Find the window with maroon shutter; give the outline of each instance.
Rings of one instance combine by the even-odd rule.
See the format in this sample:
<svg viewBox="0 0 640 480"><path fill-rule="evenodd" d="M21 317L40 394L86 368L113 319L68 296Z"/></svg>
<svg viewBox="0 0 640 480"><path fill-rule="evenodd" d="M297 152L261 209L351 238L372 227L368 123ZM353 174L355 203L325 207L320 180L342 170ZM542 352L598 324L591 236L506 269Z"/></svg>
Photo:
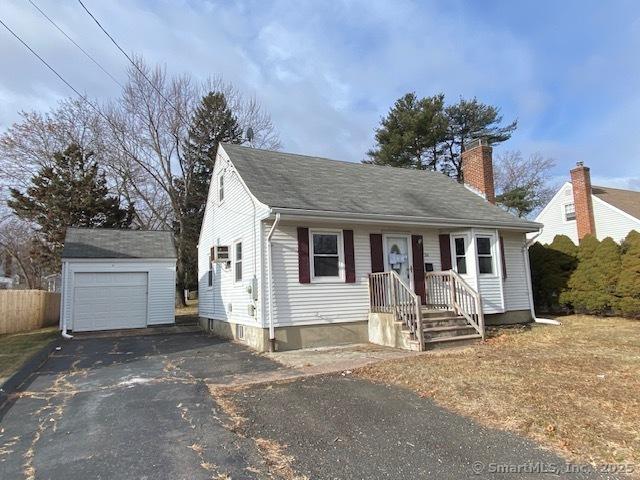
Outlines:
<svg viewBox="0 0 640 480"><path fill-rule="evenodd" d="M298 256L299 278L299 282L305 284L310 282L309 246L309 229L305 227L297 227L298 243Z"/></svg>
<svg viewBox="0 0 640 480"><path fill-rule="evenodd" d="M450 234L440 234L439 237L439 241L441 261L441 270L451 270L452 265L451 260L451 251Z"/></svg>
<svg viewBox="0 0 640 480"><path fill-rule="evenodd" d="M500 236L499 239L499 245L501 258L502 270L502 278L505 279L507 278L507 271L505 258L504 241L502 236Z"/></svg>
<svg viewBox="0 0 640 480"><path fill-rule="evenodd" d="M412 242L413 264L413 271L415 292L421 299L422 304L426 304L425 277L424 262L423 239L422 235L411 235Z"/></svg>
<svg viewBox="0 0 640 480"><path fill-rule="evenodd" d="M354 234L353 230L343 230L344 253L345 273L345 283L355 283L356 281L355 263L354 246Z"/></svg>
<svg viewBox="0 0 640 480"><path fill-rule="evenodd" d="M382 234L370 234L370 245L371 265L371 269L372 273L384 272L383 240L382 238Z"/></svg>

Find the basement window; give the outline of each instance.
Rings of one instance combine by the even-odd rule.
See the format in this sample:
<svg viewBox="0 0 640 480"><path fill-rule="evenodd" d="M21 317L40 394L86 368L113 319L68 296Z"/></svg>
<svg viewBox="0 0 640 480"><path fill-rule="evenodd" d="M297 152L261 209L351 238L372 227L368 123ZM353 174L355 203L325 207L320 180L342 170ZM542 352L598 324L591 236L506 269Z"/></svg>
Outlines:
<svg viewBox="0 0 640 480"><path fill-rule="evenodd" d="M572 221L576 219L575 207L574 203L564 204L564 213L565 221Z"/></svg>

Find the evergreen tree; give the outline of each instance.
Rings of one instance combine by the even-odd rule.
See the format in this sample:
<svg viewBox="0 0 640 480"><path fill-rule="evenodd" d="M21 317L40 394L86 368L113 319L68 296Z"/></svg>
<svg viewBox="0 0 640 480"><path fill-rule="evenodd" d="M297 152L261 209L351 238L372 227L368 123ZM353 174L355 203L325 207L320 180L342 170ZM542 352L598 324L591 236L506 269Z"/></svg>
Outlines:
<svg viewBox="0 0 640 480"><path fill-rule="evenodd" d="M569 291L563 296L564 300L571 303L576 311L581 313L604 314L611 312L613 306L617 304L616 291L621 263L620 248L611 238L607 237L601 242L591 235L587 235L582 240L579 247L578 257L579 263L569 282Z"/></svg>
<svg viewBox="0 0 640 480"><path fill-rule="evenodd" d="M536 243L530 247L529 251L532 274L532 282L535 304L549 311L558 310L562 305L561 299L566 295L569 280L577 265L577 254L578 248L566 235L557 235L551 244L546 246Z"/></svg>
<svg viewBox="0 0 640 480"><path fill-rule="evenodd" d="M471 100L460 99L457 104L445 106L443 93L420 99L413 93L408 93L397 100L387 115L381 121L381 125L376 131L376 147L367 153L369 158L364 163L421 169L438 169L462 182L461 155L467 142L475 138L484 138L492 145L508 140L517 126L517 121L502 126L502 117L497 107L481 103L475 97Z"/></svg>
<svg viewBox="0 0 640 480"><path fill-rule="evenodd" d="M517 120L503 126L499 108L481 103L475 98L468 100L461 98L457 103L446 107L445 112L447 119L448 131L446 141L447 157L443 171L463 182L461 155L465 148L465 144L474 139L481 138L486 139L491 146L508 140L517 127Z"/></svg>
<svg viewBox="0 0 640 480"><path fill-rule="evenodd" d="M617 308L624 316L640 317L640 233L634 230L628 234L622 245L621 269L616 292L619 299L617 304Z"/></svg>
<svg viewBox="0 0 640 480"><path fill-rule="evenodd" d="M190 172L177 182L177 189L180 193L181 212L176 241L178 252L178 290L197 288L198 283L197 272L197 245L218 146L220 142L235 143L242 143L243 133L236 117L228 105L224 94L217 92L209 92L201 101L192 118L185 147L186 163L191 166Z"/></svg>
<svg viewBox="0 0 640 480"><path fill-rule="evenodd" d="M72 144L63 152L55 153L51 163L47 166L43 166L31 181L31 185L24 194L16 189L10 189L11 199L7 203L17 216L37 225L38 234L33 249L33 254L36 260L41 262L46 271L54 272L59 269L60 258L67 227L118 228L128 228L132 221L134 210L132 203L126 208L122 208L118 197L110 196L104 172L101 172L91 153L85 154L77 144Z"/></svg>
<svg viewBox="0 0 640 480"><path fill-rule="evenodd" d="M415 93L408 93L396 101L387 116L382 119L381 125L376 131L377 147L367 153L370 159L364 162L380 165L389 165L399 167L435 170L438 162L442 155L442 144L447 130L446 119L444 115L444 95L440 94L435 96L418 99Z"/></svg>

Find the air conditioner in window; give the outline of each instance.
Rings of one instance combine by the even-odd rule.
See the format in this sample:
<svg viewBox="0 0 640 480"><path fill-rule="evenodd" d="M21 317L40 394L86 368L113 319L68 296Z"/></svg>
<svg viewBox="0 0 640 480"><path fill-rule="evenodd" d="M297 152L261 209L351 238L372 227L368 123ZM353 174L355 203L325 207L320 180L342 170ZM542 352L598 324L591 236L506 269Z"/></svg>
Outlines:
<svg viewBox="0 0 640 480"><path fill-rule="evenodd" d="M229 253L230 247L228 246L215 246L213 249L213 262L224 263L230 262L230 251Z"/></svg>

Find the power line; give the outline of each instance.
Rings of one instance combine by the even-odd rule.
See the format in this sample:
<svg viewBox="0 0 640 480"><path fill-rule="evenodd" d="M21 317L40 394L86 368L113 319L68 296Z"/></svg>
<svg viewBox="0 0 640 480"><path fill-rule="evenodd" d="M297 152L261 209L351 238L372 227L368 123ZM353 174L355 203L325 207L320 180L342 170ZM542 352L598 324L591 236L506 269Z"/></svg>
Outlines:
<svg viewBox="0 0 640 480"><path fill-rule="evenodd" d="M74 45L88 58L97 66L108 76L117 84L122 88L125 87L92 56L75 41L44 12L40 7L31 0L28 0L36 10L37 9L60 33L61 33Z"/></svg>
<svg viewBox="0 0 640 480"><path fill-rule="evenodd" d="M52 72L69 88L75 93L90 106L100 115L108 121L110 120L90 101L74 87L45 60L34 50L1 19L0 20L0 24L10 33L26 48L35 56Z"/></svg>
<svg viewBox="0 0 640 480"><path fill-rule="evenodd" d="M149 78L143 70L139 66L125 51L108 32L91 12L85 5L82 0L78 0L79 3L85 11L93 20L103 32L111 41L116 47L142 76L143 76L152 87L169 106L171 106L176 113L187 128L189 127L189 123L182 115L178 109L161 91Z"/></svg>

